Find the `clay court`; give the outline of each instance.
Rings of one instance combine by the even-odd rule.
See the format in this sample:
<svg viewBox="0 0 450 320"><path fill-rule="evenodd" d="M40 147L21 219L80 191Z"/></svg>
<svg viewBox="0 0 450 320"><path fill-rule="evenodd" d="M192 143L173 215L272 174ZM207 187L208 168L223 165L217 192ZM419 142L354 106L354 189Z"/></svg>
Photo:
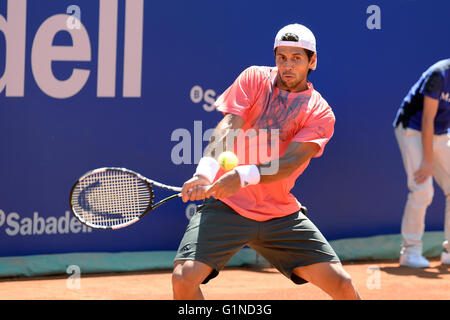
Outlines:
<svg viewBox="0 0 450 320"><path fill-rule="evenodd" d="M79 289L68 289L67 285L68 275L48 277L4 279L0 280L0 299L5 300L157 300L172 300L171 289L171 270L160 270L158 271L105 274L92 274L81 276ZM397 261L380 261L348 262L344 263L344 267L351 275L363 299L370 300L450 300L450 266L442 266L438 258L431 259L431 267L426 269L414 269L403 267L399 267ZM226 267L220 275L202 288L206 299L215 300L326 300L331 299L319 289L310 284L296 286L272 268Z"/></svg>

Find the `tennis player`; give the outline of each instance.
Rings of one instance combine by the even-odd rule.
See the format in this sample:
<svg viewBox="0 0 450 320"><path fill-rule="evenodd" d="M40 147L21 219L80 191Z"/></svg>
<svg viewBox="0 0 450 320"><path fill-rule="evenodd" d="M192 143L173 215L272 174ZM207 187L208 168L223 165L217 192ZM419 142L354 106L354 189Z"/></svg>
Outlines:
<svg viewBox="0 0 450 320"><path fill-rule="evenodd" d="M276 67L263 67L253 66L243 71L235 81L215 102L215 107L225 115L217 126L193 177L184 183L182 190L182 201L205 200L191 219L179 246L175 259L172 280L174 299L204 299L199 285L215 277L237 251L246 245L250 246L283 274L297 284L313 283L335 299L359 299L358 294L349 275L343 268L335 252L316 226L301 211L301 205L290 191L313 157L321 156L326 144L333 135L335 118L331 108L307 79L307 74L317 66L316 42L313 34L307 27L293 23L281 29L276 36L274 44ZM239 165L229 172L223 172L217 161L219 149L237 152L244 140L246 156L240 156ZM250 161L255 150L268 145L277 147L278 154L271 154L267 162ZM259 134L241 139L251 129ZM269 131L274 134L260 135Z"/></svg>

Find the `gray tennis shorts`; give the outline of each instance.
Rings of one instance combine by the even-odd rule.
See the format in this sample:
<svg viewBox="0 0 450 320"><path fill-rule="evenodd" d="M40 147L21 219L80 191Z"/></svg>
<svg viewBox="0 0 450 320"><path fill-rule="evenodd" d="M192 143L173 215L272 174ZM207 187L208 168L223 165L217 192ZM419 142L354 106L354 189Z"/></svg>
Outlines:
<svg viewBox="0 0 450 320"><path fill-rule="evenodd" d="M280 218L276 218L266 221L257 221L246 218L240 215L227 205L215 198L208 198L200 205L188 224L186 231L181 241L175 260L193 260L202 262L213 268L213 272L202 282L205 283L217 276L234 254L246 245L252 248L283 274L297 284L302 284L308 282L292 272L297 267L323 262L340 262L338 257L328 242L318 229L301 211Z"/></svg>

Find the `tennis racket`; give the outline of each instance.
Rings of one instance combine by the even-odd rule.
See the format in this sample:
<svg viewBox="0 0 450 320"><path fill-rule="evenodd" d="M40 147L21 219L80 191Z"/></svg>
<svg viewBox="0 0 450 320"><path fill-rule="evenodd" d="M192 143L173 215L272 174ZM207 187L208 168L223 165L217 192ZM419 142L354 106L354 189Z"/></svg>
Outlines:
<svg viewBox="0 0 450 320"><path fill-rule="evenodd" d="M83 175L73 186L70 195L70 208L77 219L82 223L94 229L119 229L130 225L142 219L144 215L153 210L162 204L180 197L181 188L167 185L151 180L133 171L123 168L106 167L93 170ZM155 203L154 198L154 187L157 187L178 192Z"/></svg>

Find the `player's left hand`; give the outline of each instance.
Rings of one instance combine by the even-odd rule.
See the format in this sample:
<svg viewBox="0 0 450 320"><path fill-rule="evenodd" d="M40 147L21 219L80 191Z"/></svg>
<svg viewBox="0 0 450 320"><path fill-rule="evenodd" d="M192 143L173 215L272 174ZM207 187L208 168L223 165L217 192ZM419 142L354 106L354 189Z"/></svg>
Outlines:
<svg viewBox="0 0 450 320"><path fill-rule="evenodd" d="M240 177L238 172L235 170L231 170L222 176L214 183L209 187L207 187L206 194L206 198L212 196L217 199L220 198L226 198L231 196L235 194L241 187Z"/></svg>

